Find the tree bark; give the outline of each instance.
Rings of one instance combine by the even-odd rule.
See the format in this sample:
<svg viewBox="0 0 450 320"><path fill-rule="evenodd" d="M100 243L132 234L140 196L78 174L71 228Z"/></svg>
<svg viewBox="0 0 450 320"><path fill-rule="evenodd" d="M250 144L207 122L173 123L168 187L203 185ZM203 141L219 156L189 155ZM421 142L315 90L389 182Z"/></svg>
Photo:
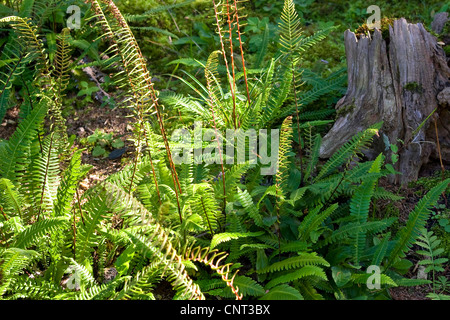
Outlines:
<svg viewBox="0 0 450 320"><path fill-rule="evenodd" d="M375 139L371 149L364 151L368 158L372 158L385 150L383 134L387 136L391 144L396 144L400 147L399 158L395 168L403 174L391 177L394 183L404 183L417 179L421 166L429 161L430 156L436 156L436 139L433 119L429 119L416 135L412 134L429 115L437 108L436 115L441 115L447 119L449 107L441 106L437 98L438 94L450 85L450 69L447 63L445 53L434 37L426 31L422 24L408 24L404 18L394 21L393 27L389 26L389 39L383 39L381 32L376 29L371 36L357 36L348 29L345 33L345 41L348 75L348 88L346 94L336 105L337 117L335 124L325 136L320 152L321 158L328 158L341 146L358 132L379 121L384 122L379 138ZM448 148L449 132L450 123L439 126L439 136L442 148Z"/></svg>

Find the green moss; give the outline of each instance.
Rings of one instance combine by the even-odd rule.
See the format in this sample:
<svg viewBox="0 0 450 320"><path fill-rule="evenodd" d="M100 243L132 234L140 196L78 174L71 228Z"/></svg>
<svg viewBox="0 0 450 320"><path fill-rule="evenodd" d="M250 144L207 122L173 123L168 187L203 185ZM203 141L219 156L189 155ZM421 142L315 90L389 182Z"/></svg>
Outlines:
<svg viewBox="0 0 450 320"><path fill-rule="evenodd" d="M385 17L381 19L381 28L380 30L382 34L383 39L389 39L389 26L393 26L394 18L389 18ZM356 29L354 33L355 33L358 38L362 35L368 36L369 34L370 33L374 31L374 28L370 28L366 23L364 23Z"/></svg>
<svg viewBox="0 0 450 320"><path fill-rule="evenodd" d="M336 119L344 116L350 113L355 109L355 105L351 104L353 105L344 106L340 108L337 110L336 115Z"/></svg>
<svg viewBox="0 0 450 320"><path fill-rule="evenodd" d="M415 82L410 82L406 84L405 83L404 89L407 90L411 92L421 93L423 90L422 86L419 84Z"/></svg>

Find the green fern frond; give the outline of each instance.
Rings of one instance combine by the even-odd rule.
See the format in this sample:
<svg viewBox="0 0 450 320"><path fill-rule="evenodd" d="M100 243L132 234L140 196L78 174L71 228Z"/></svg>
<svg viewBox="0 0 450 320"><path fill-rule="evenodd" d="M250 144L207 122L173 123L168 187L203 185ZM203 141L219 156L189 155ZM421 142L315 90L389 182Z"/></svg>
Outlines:
<svg viewBox="0 0 450 320"><path fill-rule="evenodd" d="M330 159L326 163L322 168L315 179L317 181L333 172L334 170L347 161L349 161L359 153L365 148L366 148L371 141L373 136L378 133L378 131L381 127L383 123L380 122L357 134L349 141L336 151Z"/></svg>
<svg viewBox="0 0 450 320"><path fill-rule="evenodd" d="M50 218L38 221L28 226L20 233L15 237L14 246L21 249L27 248L35 244L41 238L50 233L50 234L55 232L67 226L68 221L66 217L57 217L55 218Z"/></svg>
<svg viewBox="0 0 450 320"><path fill-rule="evenodd" d="M0 178L0 207L2 207L4 213L10 217L18 215L22 219L22 215L23 207L25 203L23 198L16 188L11 182L10 180L5 178Z"/></svg>
<svg viewBox="0 0 450 320"><path fill-rule="evenodd" d="M282 284L282 285L277 286L269 290L270 291L260 298L258 299L263 300L304 300L304 299L301 293L296 289L286 284Z"/></svg>
<svg viewBox="0 0 450 320"><path fill-rule="evenodd" d="M293 54L297 49L302 34L300 26L300 19L297 13L295 7L295 2L292 0L285 0L284 3L283 9L281 13L281 19L279 24L280 36L280 40L281 50L283 54Z"/></svg>
<svg viewBox="0 0 450 320"><path fill-rule="evenodd" d="M430 214L431 207L436 204L441 195L450 183L450 179L446 179L434 187L420 200L411 213L410 213L405 227L401 229L396 240L395 246L390 254L388 263L386 268L390 267L397 259L405 256L405 254L414 243L420 235L420 231L424 226L427 219Z"/></svg>
<svg viewBox="0 0 450 320"><path fill-rule="evenodd" d="M326 275L322 268L315 266L309 265L288 273L284 274L273 279L268 282L265 287L269 289L283 283L290 283L299 279L306 277L318 277L324 280L328 280L327 279Z"/></svg>
<svg viewBox="0 0 450 320"><path fill-rule="evenodd" d="M5 143L0 145L0 176L8 179L17 186L20 182L19 177L23 175L29 163L29 148L37 133L37 129L42 122L47 112L47 106L43 101L34 107L32 112L21 122L9 140Z"/></svg>
<svg viewBox="0 0 450 320"><path fill-rule="evenodd" d="M265 268L258 271L260 273L267 273L279 271L284 270L288 270L301 267L308 265L320 265L329 266L329 264L326 260L319 256L315 253L307 253L303 252L298 254L300 255L294 257L288 258L278 262L276 262L269 266Z"/></svg>
<svg viewBox="0 0 450 320"><path fill-rule="evenodd" d="M230 232L215 234L212 239L210 247L213 249L222 243L227 242L234 239L239 239L247 237L257 237L263 234L265 232L259 231L261 232L252 232L242 233L234 232Z"/></svg>

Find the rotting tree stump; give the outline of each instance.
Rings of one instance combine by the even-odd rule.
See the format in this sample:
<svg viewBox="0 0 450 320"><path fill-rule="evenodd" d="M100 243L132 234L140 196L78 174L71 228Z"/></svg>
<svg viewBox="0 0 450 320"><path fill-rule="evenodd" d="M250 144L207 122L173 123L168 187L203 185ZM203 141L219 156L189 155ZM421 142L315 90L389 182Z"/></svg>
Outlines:
<svg viewBox="0 0 450 320"><path fill-rule="evenodd" d="M358 132L377 122L383 121L383 126L370 149L363 152L370 159L385 151L384 134L388 138L390 143L400 146L398 161L395 165L395 169L403 174L391 176L391 183L406 183L417 179L420 168L432 158L439 158L437 150L435 127L434 122L436 118L442 158L450 162L450 101L446 101L450 95L445 93L450 87L450 71L444 51L434 36L425 30L422 24L409 24L404 18L393 21L393 26L389 26L389 37L383 40L382 33L377 29L368 36L356 34L348 30L345 33L345 41L348 75L348 88L346 94L336 105L337 119L330 131L324 136L320 154L321 158L328 158L341 146ZM413 133L426 118L435 110L436 111L413 138ZM406 142L403 147L400 141ZM387 153L389 159L389 149Z"/></svg>

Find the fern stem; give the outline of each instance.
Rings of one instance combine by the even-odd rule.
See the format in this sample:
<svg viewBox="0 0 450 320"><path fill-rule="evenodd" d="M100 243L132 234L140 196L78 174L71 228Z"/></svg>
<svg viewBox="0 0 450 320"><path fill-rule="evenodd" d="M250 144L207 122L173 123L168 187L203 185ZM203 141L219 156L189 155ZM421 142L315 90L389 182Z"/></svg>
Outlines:
<svg viewBox="0 0 450 320"><path fill-rule="evenodd" d="M84 220L83 211L82 211L80 198L78 188L76 188L76 190L77 202L80 213L81 220L84 226L84 223L85 225Z"/></svg>
<svg viewBox="0 0 450 320"><path fill-rule="evenodd" d="M73 212L73 258L76 259L76 211L74 207Z"/></svg>
<svg viewBox="0 0 450 320"><path fill-rule="evenodd" d="M2 206L0 206L0 210L2 214L4 217L5 221L9 220L8 219L4 211Z"/></svg>
<svg viewBox="0 0 450 320"><path fill-rule="evenodd" d="M440 145L439 138L438 130L437 125L437 119L435 116L434 121L435 131L436 137L436 141L439 157L441 169L441 181L443 181L445 177L445 168L443 164L442 158ZM447 198L444 190L443 195L442 193L445 203L445 205L448 206L447 199Z"/></svg>
<svg viewBox="0 0 450 320"><path fill-rule="evenodd" d="M236 129L235 108L235 97L234 86L235 84L231 75L230 74L227 56L223 39L222 30L220 25L220 21L215 0L212 0L213 4L215 16L216 23L218 30L219 38L221 45L223 58L224 58L225 67L227 72L227 77L230 88L230 91L232 95L233 101L233 124L235 129ZM233 60L233 69L234 67L234 60L232 55L231 57ZM231 28L230 30L230 38L231 36ZM232 51L232 46L231 48L231 53Z"/></svg>
<svg viewBox="0 0 450 320"><path fill-rule="evenodd" d="M237 0L234 0L235 13L236 17L236 23L238 36L240 49L241 56L243 68L244 79L246 88L248 102L250 105L250 94L247 77L247 73L246 71L244 53L242 41L240 29L239 18L237 3Z"/></svg>
<svg viewBox="0 0 450 320"><path fill-rule="evenodd" d="M200 201L202 206L203 211L205 212L205 216L207 220L208 225L210 230L210 233L213 237L214 233L209 219L209 217L207 213L206 206L205 208L204 202L202 197L200 197Z"/></svg>
<svg viewBox="0 0 450 320"><path fill-rule="evenodd" d="M48 149L47 159L46 163L45 172L43 179L42 189L41 194L39 206L39 209L37 217L37 221L39 221L41 212L42 212L42 207L44 199L44 196L47 178L49 173L50 160L51 156L51 152L53 145L54 133L53 131L50 135L50 143Z"/></svg>
<svg viewBox="0 0 450 320"><path fill-rule="evenodd" d="M302 144L300 128L300 122L298 105L298 101L296 87L296 80L294 68L294 62L292 62L293 80L293 85L294 97L296 109L297 130L298 132L299 153L300 159L300 171L301 175L300 180L300 187L304 186L303 185L303 155Z"/></svg>
<svg viewBox="0 0 450 320"><path fill-rule="evenodd" d="M235 93L236 85L234 56L233 45L232 31L233 29L231 24L229 0L227 0L227 18L229 30L230 53L231 60L232 78L232 91L231 91L233 103L233 123L235 130L237 127L236 106L236 100Z"/></svg>

